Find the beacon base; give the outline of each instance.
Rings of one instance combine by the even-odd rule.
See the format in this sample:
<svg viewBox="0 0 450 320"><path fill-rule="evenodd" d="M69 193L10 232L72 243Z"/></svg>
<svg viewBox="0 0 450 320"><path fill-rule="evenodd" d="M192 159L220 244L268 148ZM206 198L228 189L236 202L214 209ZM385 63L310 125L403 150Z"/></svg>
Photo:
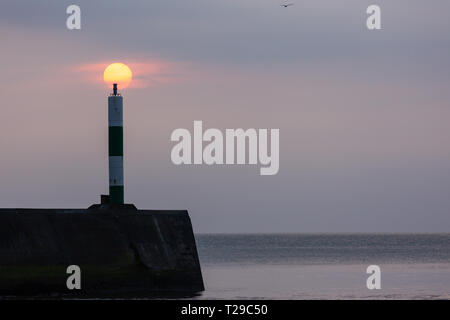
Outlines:
<svg viewBox="0 0 450 320"><path fill-rule="evenodd" d="M63 297L67 296L86 297L148 297L172 295L190 296L204 290L203 280L190 218L187 211L137 210L135 206L130 204L106 204L94 205L87 209L0 209L0 297ZM79 266L81 271L81 289L69 289L67 283L71 273L66 272L71 265Z"/></svg>

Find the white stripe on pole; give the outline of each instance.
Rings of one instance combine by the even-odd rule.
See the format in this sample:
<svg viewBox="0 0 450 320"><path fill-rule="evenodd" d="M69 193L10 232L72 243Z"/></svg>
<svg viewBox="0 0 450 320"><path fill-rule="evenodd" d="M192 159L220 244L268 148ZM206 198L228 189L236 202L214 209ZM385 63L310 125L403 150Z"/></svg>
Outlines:
<svg viewBox="0 0 450 320"><path fill-rule="evenodd" d="M108 123L110 127L113 126L123 126L123 100L122 96L109 96L108 111Z"/></svg>
<svg viewBox="0 0 450 320"><path fill-rule="evenodd" d="M123 157L121 156L110 156L109 159L109 166L110 180L109 182L110 186L122 186L124 185L123 172Z"/></svg>

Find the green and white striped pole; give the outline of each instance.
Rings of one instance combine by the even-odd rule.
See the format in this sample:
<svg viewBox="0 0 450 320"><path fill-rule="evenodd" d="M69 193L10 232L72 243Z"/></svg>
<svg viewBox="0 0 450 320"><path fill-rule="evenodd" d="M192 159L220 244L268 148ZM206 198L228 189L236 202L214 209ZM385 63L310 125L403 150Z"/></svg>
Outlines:
<svg viewBox="0 0 450 320"><path fill-rule="evenodd" d="M123 204L124 202L124 188L123 165L123 97L117 93L117 84L113 84L113 93L108 98L108 120L109 130L108 134L109 152L109 185L110 203Z"/></svg>

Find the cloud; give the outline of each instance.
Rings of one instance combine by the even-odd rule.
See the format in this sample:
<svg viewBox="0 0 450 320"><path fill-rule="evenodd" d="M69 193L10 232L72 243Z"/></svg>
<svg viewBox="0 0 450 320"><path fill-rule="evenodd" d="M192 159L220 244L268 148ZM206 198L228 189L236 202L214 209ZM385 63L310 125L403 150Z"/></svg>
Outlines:
<svg viewBox="0 0 450 320"><path fill-rule="evenodd" d="M171 83L180 80L182 73L187 71L187 65L183 63L152 59L150 60L132 60L120 61L121 62L129 66L133 74L133 79L129 86L130 89L140 89L167 83ZM81 79L82 82L102 87L106 86L103 80L103 73L106 67L110 64L118 61L114 61L101 61L89 63L78 64L69 68L69 72L74 74Z"/></svg>

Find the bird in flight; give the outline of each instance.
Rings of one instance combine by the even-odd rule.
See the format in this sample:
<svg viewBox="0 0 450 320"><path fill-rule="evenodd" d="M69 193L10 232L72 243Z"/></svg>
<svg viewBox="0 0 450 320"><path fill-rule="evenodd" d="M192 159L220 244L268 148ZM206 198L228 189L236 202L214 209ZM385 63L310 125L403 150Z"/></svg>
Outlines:
<svg viewBox="0 0 450 320"><path fill-rule="evenodd" d="M287 8L289 6L294 5L294 3L289 3L287 4L281 4L280 6Z"/></svg>

